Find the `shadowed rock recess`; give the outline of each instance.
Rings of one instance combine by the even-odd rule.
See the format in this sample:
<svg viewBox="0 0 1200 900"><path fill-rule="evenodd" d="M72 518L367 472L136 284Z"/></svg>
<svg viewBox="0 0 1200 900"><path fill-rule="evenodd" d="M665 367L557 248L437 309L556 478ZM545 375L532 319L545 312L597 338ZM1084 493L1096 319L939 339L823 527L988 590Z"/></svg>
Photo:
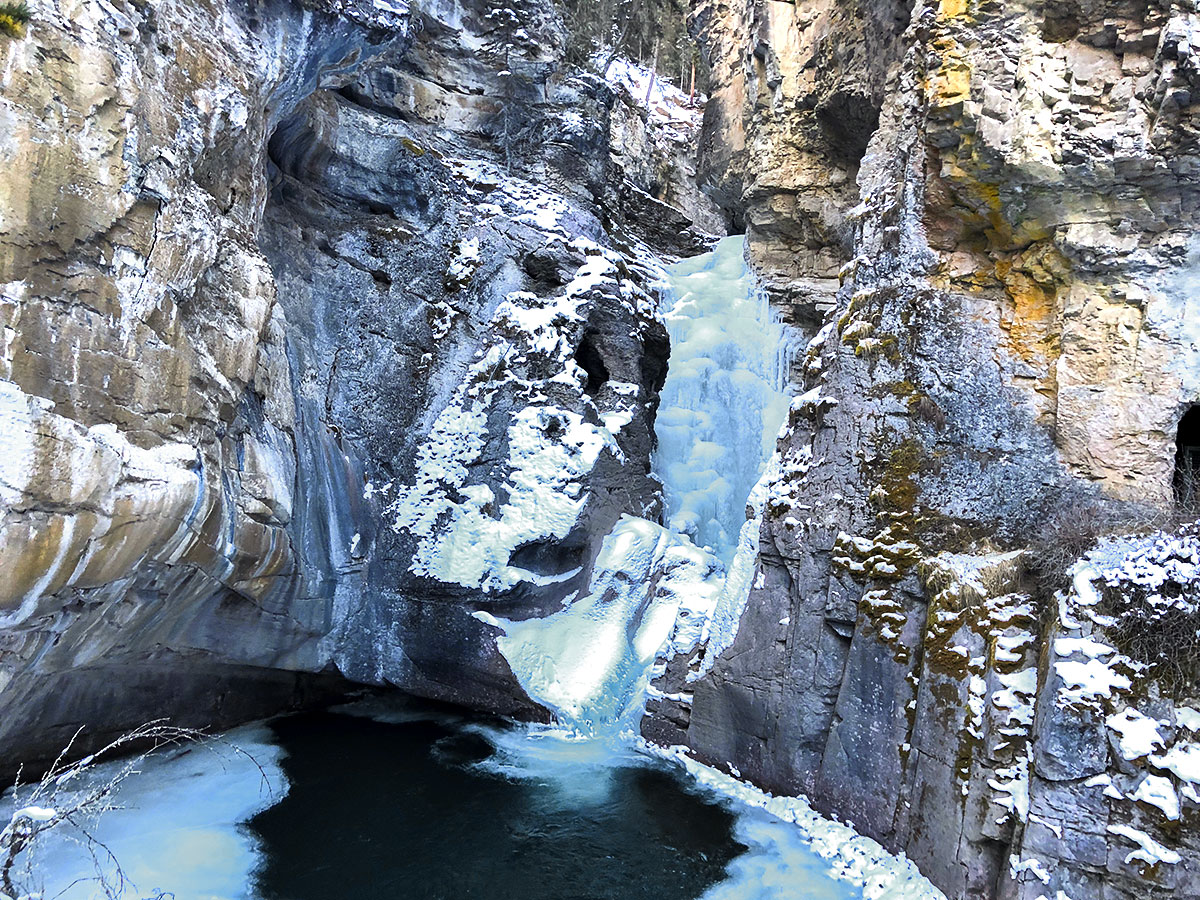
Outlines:
<svg viewBox="0 0 1200 900"><path fill-rule="evenodd" d="M710 94L702 116L656 117L630 89L567 62L572 3L514 1L515 25L483 0L79 0L36 0L26 36L0 41L0 770L56 752L82 725L93 740L159 716L215 727L307 704L356 684L386 685L509 715L542 718L497 647L498 625L554 614L592 582L602 543L625 514L661 520L661 486L651 471L655 416L670 352L656 294L662 261L701 252L728 229L747 233L747 255L780 317L808 342L790 374L797 390L771 466L751 587L731 644L708 658L703 643L661 666L641 730L779 794L800 794L910 859L952 900L1115 900L1200 897L1200 542L1195 519L1199 340L1200 14L1192 0L692 0L688 27L703 51Z"/></svg>

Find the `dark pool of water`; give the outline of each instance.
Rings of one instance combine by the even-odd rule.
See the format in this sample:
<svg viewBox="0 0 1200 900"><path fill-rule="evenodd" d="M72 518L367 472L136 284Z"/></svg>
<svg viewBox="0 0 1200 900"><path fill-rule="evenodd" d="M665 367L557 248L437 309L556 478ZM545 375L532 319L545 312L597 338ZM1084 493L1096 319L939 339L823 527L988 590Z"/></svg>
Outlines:
<svg viewBox="0 0 1200 900"><path fill-rule="evenodd" d="M284 801L253 818L249 826L261 838L267 861L258 874L258 892L267 900L362 900L488 898L492 900L618 900L695 898L723 877L727 864L745 849L732 837L733 815L689 792L681 780L655 763L628 756L617 760L573 759L574 748L532 741L526 731L499 723L466 721L449 717L392 723L328 713L283 719L272 725L288 755L282 765L292 785Z"/></svg>

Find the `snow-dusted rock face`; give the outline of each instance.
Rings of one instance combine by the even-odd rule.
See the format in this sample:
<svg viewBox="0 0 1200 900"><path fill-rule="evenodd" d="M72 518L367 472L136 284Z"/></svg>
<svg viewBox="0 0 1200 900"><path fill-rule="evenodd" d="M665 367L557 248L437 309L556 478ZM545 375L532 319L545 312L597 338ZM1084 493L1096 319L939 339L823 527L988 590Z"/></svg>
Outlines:
<svg viewBox="0 0 1200 900"><path fill-rule="evenodd" d="M1196 70L1197 14L1190 3L989 3L966 0L885 3L698 3L692 28L706 44L714 70L701 170L727 207L744 211L751 251L782 307L812 338L795 374L804 382L779 445L778 473L769 488L756 577L734 641L680 704L643 725L648 734L672 733L705 760L729 764L770 791L805 794L912 859L949 897L1082 898L1198 896L1200 807L1182 770L1196 683L1167 677L1134 649L1058 620L1058 604L1072 604L1090 577L1065 571L1097 534L1120 520L1147 523L1171 509L1176 430L1184 411L1199 399L1192 244L1197 212ZM1135 594L1110 580L1117 608Z"/></svg>
<svg viewBox="0 0 1200 900"><path fill-rule="evenodd" d="M163 714L215 725L279 709L345 679L383 683L506 712L538 715L496 649L497 631L472 612L518 619L547 612L583 583L605 535L624 513L655 516L657 486L649 476L653 416L668 357L666 333L654 314L652 240L665 253L695 249L722 226L719 211L699 194L679 154L693 142L698 116L640 110L634 96L560 64L563 28L552 2L520 2L518 28L485 2L373 2L61 3L34 2L25 39L0 38L0 322L0 572L0 751L8 764L58 748L79 725L116 730Z"/></svg>
<svg viewBox="0 0 1200 900"><path fill-rule="evenodd" d="M517 714L624 723L654 665L646 732L783 794L799 792L914 860L949 896L1024 900L1198 896L1196 672L1162 649L1196 618L1194 536L1095 542L1091 521L1169 509L1177 423L1200 395L1194 322L1198 15L1189 2L697 1L692 20L713 68L698 166L695 111L623 63L602 78L563 68L563 25L550 0L484 0L148 3L38 1L25 39L0 38L0 573L0 749L6 762L58 749L80 724L116 730L164 714L215 724L278 709L350 678ZM690 253L736 219L781 314L808 337L777 457L755 490L724 595L711 590L718 562L663 527L650 462L668 347L651 292L655 253Z"/></svg>
<svg viewBox="0 0 1200 900"><path fill-rule="evenodd" d="M875 129L886 92L888 71L904 51L900 38L908 23L910 2L838 3L825 0L798 0L794 3L700 0L692 5L692 29L706 47L711 70L712 100L707 106L700 174L706 188L741 219L749 239L749 255L782 311L790 306L797 319L813 324L833 302L839 271L848 254L852 238L845 213L858 203L857 172L868 141Z"/></svg>
<svg viewBox="0 0 1200 900"><path fill-rule="evenodd" d="M27 37L0 43L5 179L0 205L0 314L4 319L1 550L5 575L0 601L4 653L0 662L0 745L13 765L19 751L48 751L81 723L121 726L175 709L217 708L217 719L276 704L293 692L295 678L272 676L267 667L321 669L314 642L327 627L323 586L342 563L326 523L351 532L361 493L354 454L342 455L332 432L296 406L287 356L289 327L257 235L269 192L267 143L279 117L308 94L342 87L364 61L406 45L412 32L404 9L348 4L340 17L322 7L269 3L258 7L35 2ZM261 691L231 689L232 668L215 670L213 663L262 667L243 671ZM322 448L319 467L300 459L302 447Z"/></svg>

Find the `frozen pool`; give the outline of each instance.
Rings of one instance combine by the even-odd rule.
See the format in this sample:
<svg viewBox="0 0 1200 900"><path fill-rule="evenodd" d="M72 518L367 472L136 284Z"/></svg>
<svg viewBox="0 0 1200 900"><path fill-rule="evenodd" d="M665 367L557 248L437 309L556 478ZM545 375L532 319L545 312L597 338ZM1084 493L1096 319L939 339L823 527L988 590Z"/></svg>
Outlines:
<svg viewBox="0 0 1200 900"><path fill-rule="evenodd" d="M407 703L285 718L228 735L256 760L224 749L191 748L153 758L123 785L120 805L97 821L94 832L120 861L129 882L124 897L151 897L162 891L178 900L257 898L270 900L332 900L344 898L482 898L523 900L711 898L721 900L856 898L859 891L829 876L827 865L805 845L793 826L700 787L677 765L639 753L633 746L586 739L552 728L514 724ZM64 834L45 847L38 865L47 897L101 897L88 854Z"/></svg>

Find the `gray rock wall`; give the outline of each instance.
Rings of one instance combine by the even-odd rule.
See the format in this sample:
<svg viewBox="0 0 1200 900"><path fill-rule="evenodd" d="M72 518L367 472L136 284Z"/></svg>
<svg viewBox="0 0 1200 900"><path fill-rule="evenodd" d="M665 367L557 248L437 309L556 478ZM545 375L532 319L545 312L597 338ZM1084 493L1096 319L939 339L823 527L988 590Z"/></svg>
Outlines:
<svg viewBox="0 0 1200 900"><path fill-rule="evenodd" d="M1182 804L1178 816L1109 795L1095 778L1131 769L1114 744L1112 716L1153 707L1164 736L1195 697L1195 684L1164 685L1136 654L1126 670L1105 652L1095 666L1125 672L1134 687L1081 700L1064 697L1061 673L1087 663L1055 623L1070 563L1106 530L1159 527L1171 521L1175 428L1197 395L1188 250L1195 225L1195 13L1188 4L1019 4L964 1L914 4L698 3L692 26L707 46L717 83L707 122L701 171L744 206L752 258L783 307L815 337L796 373L805 391L779 444L781 466L764 517L758 575L734 644L693 688L691 707L669 714L697 755L778 792L798 792L911 858L951 897L1196 897L1200 866L1192 848L1197 811L1186 779L1143 756L1134 780L1162 777ZM833 102L851 131L822 130L821 110ZM1128 822L1172 861L1137 852Z"/></svg>

